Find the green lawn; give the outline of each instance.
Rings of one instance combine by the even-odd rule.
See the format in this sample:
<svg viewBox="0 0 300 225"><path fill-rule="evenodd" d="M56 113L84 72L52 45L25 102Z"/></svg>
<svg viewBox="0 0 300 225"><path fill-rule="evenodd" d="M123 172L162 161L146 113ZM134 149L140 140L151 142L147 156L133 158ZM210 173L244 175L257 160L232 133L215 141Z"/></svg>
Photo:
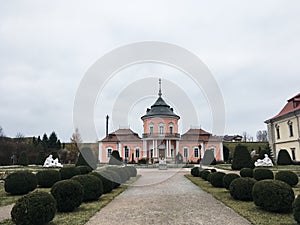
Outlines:
<svg viewBox="0 0 300 225"><path fill-rule="evenodd" d="M293 218L292 213L286 214L273 213L261 210L262 209L257 208L253 202L238 201L231 198L229 191L224 188L217 188L213 187L209 182L205 181L198 177L194 177L191 175L186 175L186 177L203 190L209 193L214 197L222 202L226 205L231 208L245 218L249 220L252 224L257 225L298 225ZM300 192L300 188L299 183L295 189L294 187L295 194Z"/></svg>
<svg viewBox="0 0 300 225"><path fill-rule="evenodd" d="M84 225L93 215L110 202L117 196L127 189L127 187L138 179L140 176L135 177L131 179L124 184L119 187L115 189L110 193L102 195L98 201L90 202L81 204L79 208L72 212L68 213L56 213L56 215L52 222L48 225ZM8 204L2 204L4 205L13 203L22 196L7 196L3 189L3 183L0 190L1 202L2 203L2 199ZM10 219L0 222L0 225L13 225L14 223ZM51 189L41 189L40 190L48 191ZM2 195L4 191L4 196Z"/></svg>

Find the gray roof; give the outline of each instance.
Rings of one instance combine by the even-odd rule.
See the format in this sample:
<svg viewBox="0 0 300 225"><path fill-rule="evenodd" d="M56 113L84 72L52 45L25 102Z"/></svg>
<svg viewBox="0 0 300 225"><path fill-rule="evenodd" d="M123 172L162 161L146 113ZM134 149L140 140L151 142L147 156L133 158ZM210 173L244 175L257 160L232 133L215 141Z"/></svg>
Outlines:
<svg viewBox="0 0 300 225"><path fill-rule="evenodd" d="M180 117L173 112L173 108L170 107L163 99L160 94L158 99L156 101L151 107L151 109L148 108L146 114L140 118L142 119L146 119L147 117L164 116L170 117L174 117L178 119L180 119Z"/></svg>

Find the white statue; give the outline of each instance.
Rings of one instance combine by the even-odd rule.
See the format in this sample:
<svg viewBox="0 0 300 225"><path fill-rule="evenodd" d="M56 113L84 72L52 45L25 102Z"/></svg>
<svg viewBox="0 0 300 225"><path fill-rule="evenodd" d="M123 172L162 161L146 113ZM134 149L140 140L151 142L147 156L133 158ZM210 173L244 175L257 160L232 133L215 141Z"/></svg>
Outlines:
<svg viewBox="0 0 300 225"><path fill-rule="evenodd" d="M253 164L257 167L261 167L259 166L268 167L274 166L273 165L272 160L269 158L267 154L263 155L266 157L263 159L259 159Z"/></svg>
<svg viewBox="0 0 300 225"><path fill-rule="evenodd" d="M58 162L58 157L57 159L53 159L53 157L51 153L46 159L44 163L43 167L49 168L50 167L63 167L63 166L62 164Z"/></svg>

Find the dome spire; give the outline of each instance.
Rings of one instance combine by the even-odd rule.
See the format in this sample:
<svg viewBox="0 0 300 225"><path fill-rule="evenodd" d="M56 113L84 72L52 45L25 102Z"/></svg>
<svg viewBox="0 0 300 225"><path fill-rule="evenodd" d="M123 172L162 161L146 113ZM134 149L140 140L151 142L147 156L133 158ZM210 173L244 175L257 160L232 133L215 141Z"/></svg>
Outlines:
<svg viewBox="0 0 300 225"><path fill-rule="evenodd" d="M159 93L158 94L160 98L162 96L161 87L161 78L159 78Z"/></svg>

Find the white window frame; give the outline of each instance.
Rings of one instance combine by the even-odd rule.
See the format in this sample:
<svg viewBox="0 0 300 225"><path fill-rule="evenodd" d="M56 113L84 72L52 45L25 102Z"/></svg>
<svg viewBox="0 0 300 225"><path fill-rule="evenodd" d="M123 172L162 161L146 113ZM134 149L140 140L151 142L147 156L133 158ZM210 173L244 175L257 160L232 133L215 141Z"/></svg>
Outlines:
<svg viewBox="0 0 300 225"><path fill-rule="evenodd" d="M189 156L189 151L188 147L184 147L183 150L183 156L184 158L188 158Z"/></svg>
<svg viewBox="0 0 300 225"><path fill-rule="evenodd" d="M106 157L109 158L110 158L111 154L113 150L112 151L112 147L107 147L106 150ZM110 154L109 152L110 150Z"/></svg>

